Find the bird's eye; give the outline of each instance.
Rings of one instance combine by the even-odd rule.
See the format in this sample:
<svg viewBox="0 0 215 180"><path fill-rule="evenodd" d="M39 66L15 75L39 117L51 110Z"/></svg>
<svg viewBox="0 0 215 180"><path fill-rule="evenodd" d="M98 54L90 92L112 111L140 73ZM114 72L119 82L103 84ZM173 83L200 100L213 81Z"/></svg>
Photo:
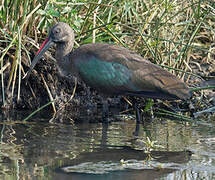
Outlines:
<svg viewBox="0 0 215 180"><path fill-rule="evenodd" d="M54 34L59 34L61 30L60 28L56 28L54 31Z"/></svg>

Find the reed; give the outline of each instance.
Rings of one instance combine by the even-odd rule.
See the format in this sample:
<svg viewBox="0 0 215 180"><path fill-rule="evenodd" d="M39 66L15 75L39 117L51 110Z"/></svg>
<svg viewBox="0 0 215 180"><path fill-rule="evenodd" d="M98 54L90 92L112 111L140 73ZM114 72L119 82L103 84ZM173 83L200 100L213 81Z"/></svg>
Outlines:
<svg viewBox="0 0 215 180"><path fill-rule="evenodd" d="M193 76L193 70L190 65L194 62L199 64L203 61L209 63L214 63L214 38L215 20L214 16L215 12L215 4L213 1L191 0L172 1L168 0L157 1L151 0L144 1L140 0L124 0L118 1L100 0L96 1L90 0L86 2L78 0L70 1L61 1L27 0L23 1L19 0L2 0L0 6L0 43L1 89L2 105L7 105L8 91L14 100L19 101L22 90L22 78L25 73L23 68L23 64L30 64L31 60L32 49L37 50L38 44L48 32L50 27L58 21L63 21L70 24L73 28L76 34L76 46L87 43L94 42L100 42L115 43L133 50L140 54L151 61L167 68L173 73L186 80ZM9 72L9 76L7 79L5 72Z"/></svg>

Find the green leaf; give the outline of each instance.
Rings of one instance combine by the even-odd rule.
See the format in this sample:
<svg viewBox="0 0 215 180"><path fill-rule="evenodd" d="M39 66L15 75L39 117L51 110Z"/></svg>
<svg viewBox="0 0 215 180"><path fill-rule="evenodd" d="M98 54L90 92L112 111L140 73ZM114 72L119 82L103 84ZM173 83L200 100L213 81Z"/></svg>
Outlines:
<svg viewBox="0 0 215 180"><path fill-rule="evenodd" d="M37 12L37 14L41 15L45 15L46 13L46 11L39 9Z"/></svg>
<svg viewBox="0 0 215 180"><path fill-rule="evenodd" d="M50 9L48 12L49 15L55 17L60 17L60 13L57 11L53 9Z"/></svg>

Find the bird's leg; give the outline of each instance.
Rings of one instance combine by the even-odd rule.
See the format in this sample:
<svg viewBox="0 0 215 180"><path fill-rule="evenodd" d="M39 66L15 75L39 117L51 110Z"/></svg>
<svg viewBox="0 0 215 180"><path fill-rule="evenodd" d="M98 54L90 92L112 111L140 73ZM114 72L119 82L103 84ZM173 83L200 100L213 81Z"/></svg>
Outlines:
<svg viewBox="0 0 215 180"><path fill-rule="evenodd" d="M133 98L132 97L132 102L136 117L136 123L140 123L142 118L141 117L141 110L139 109L137 101Z"/></svg>
<svg viewBox="0 0 215 180"><path fill-rule="evenodd" d="M102 97L101 99L102 105L102 121L106 123L108 122L109 112L109 108L107 98Z"/></svg>
<svg viewBox="0 0 215 180"><path fill-rule="evenodd" d="M135 131L133 133L134 136L138 136L139 134L140 123L136 123Z"/></svg>
<svg viewBox="0 0 215 180"><path fill-rule="evenodd" d="M135 103L134 106L134 108L136 116L136 122L139 123L141 122L141 112L139 108L137 103Z"/></svg>

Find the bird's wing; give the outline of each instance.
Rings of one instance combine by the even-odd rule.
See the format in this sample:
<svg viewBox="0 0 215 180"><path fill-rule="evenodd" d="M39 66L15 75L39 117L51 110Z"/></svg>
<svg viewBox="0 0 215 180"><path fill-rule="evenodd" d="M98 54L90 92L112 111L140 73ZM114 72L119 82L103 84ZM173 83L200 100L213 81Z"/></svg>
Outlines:
<svg viewBox="0 0 215 180"><path fill-rule="evenodd" d="M185 83L180 80L175 76L169 72L156 65L149 62L143 61L138 61L134 62L128 62L127 65L131 69L133 69L133 75L131 78L131 82L139 89L143 89L141 90L146 91L153 95L155 98L174 99L188 99L190 96L189 90L185 84Z"/></svg>
<svg viewBox="0 0 215 180"><path fill-rule="evenodd" d="M77 64L79 71L79 75L80 77L85 83L99 91L110 94L122 94L124 90L125 91L131 90L131 88L129 85L130 80L133 75L133 72L123 65L119 63L102 61L102 59L99 59L95 57L89 57L87 61L81 61Z"/></svg>
<svg viewBox="0 0 215 180"><path fill-rule="evenodd" d="M92 87L105 93L114 94L121 94L136 95L154 98L175 99L185 99L189 91L186 87L184 83L178 79L173 75L167 71L156 65L144 59L140 56L133 52L124 48L118 46L103 44L99 44L95 45L88 45L87 48L83 48L85 52L81 52L84 56L79 57L78 66L79 72L81 79L85 81L85 83Z"/></svg>

